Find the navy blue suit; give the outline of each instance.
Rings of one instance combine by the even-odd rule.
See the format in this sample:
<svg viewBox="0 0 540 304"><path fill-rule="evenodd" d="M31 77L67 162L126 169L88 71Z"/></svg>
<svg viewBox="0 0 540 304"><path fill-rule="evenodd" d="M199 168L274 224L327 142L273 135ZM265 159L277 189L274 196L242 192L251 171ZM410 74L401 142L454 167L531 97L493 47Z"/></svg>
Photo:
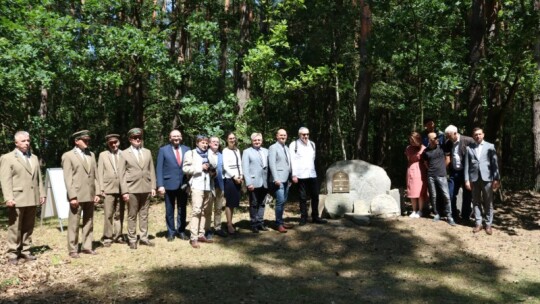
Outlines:
<svg viewBox="0 0 540 304"><path fill-rule="evenodd" d="M178 149L180 149L179 153L182 155L181 160L181 164L178 165L173 145L169 144L160 148L158 153L156 171L157 183L157 188L164 186L165 190L166 222L168 233L168 237L173 237L177 234L185 232L186 223L186 208L188 196L186 191L181 189L182 185L188 183L184 178L184 174L182 169L185 153L191 149L184 145L179 145ZM175 227L174 218L174 214L175 204L177 208L177 224Z"/></svg>

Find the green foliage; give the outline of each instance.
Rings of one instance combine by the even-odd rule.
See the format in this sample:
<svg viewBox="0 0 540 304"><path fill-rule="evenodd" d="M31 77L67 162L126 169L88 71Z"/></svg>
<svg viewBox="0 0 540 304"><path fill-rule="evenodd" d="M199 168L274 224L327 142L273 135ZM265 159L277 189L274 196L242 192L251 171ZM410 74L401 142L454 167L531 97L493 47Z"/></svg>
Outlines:
<svg viewBox="0 0 540 304"><path fill-rule="evenodd" d="M21 128L32 133L33 149L44 159L47 166L58 166L61 153L70 147L69 134L86 127L94 133L94 150L103 149L102 138L109 132L125 133L133 126L145 127L145 145L152 150L163 144L172 127L181 129L188 144L199 132L221 136L233 129L244 147L248 145L251 132L262 132L266 143L272 142L277 128L286 128L292 140L300 126L308 126L319 149L320 173L330 164L346 155L349 159L356 157L356 105L360 71L367 68L372 72L368 124L370 132L369 161L377 161L386 153L381 165L387 169L396 185L402 184L405 164L402 156L410 129L422 129L422 117L433 116L441 129L451 123L465 130L470 115L467 91L473 81L480 84L485 113L495 106L488 96L493 85L500 88L500 100L506 100L512 88L516 88L513 103L509 105L500 142L520 143L521 153L508 152L508 164L523 163L533 154L530 142L530 100L540 89L540 76L534 58L534 44L539 34L539 15L531 2L502 1L494 31L487 34L485 55L472 74L469 59L471 1L427 0L401 1L370 1L372 27L368 42L368 60L361 62L358 50L360 8L354 1L232 1L226 11L222 1L143 1L87 0L83 2L10 0L0 3L0 151L12 150L12 135ZM248 80L249 101L242 106L237 99L241 71Z"/></svg>

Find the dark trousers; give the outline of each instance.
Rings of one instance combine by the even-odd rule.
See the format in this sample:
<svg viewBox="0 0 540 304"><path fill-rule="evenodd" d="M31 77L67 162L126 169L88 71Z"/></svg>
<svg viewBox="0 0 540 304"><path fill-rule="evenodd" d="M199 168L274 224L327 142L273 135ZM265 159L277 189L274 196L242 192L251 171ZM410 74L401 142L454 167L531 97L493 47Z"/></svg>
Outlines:
<svg viewBox="0 0 540 304"><path fill-rule="evenodd" d="M254 227L260 226L264 224L265 199L266 195L267 195L268 191L265 187L260 187L255 189L252 191L248 191L249 197L249 210L250 214L251 226Z"/></svg>
<svg viewBox="0 0 540 304"><path fill-rule="evenodd" d="M467 190L464 186L464 170L456 171L451 169L448 181L449 192L451 200L452 213L455 219L458 217L459 213L457 209L457 196L461 187L463 192L462 199L461 218L468 220L470 217L472 212L471 201L471 191Z"/></svg>
<svg viewBox="0 0 540 304"><path fill-rule="evenodd" d="M176 190L166 190L165 192L166 224L168 233L168 237L174 237L175 235L185 231L186 225L186 209L188 197L187 193L181 189ZM175 213L175 206L177 210L176 218L177 216L176 226L174 221Z"/></svg>
<svg viewBox="0 0 540 304"><path fill-rule="evenodd" d="M317 178L307 178L305 179L298 179L298 183L300 198L300 211L302 220L307 220L307 203L308 197L311 201L311 214L312 220L319 219L319 212L318 208L319 204L319 189L318 185Z"/></svg>

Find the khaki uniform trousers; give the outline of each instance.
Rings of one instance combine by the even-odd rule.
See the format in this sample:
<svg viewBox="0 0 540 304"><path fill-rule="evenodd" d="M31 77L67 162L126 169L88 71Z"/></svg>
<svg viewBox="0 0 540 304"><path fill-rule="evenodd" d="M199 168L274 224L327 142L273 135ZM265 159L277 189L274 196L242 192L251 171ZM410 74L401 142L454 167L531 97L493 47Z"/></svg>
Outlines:
<svg viewBox="0 0 540 304"><path fill-rule="evenodd" d="M112 243L118 239L123 237L123 227L125 208L125 203L122 199L120 194L105 194L104 203L104 222L103 239L105 243Z"/></svg>
<svg viewBox="0 0 540 304"><path fill-rule="evenodd" d="M73 208L70 204L70 208L68 216L68 250L71 254L73 252L78 253L79 233L79 224L82 211L82 225L83 223L81 238L82 250L92 250L93 234L93 226L94 202L79 202L79 206L77 208Z"/></svg>
<svg viewBox="0 0 540 304"><path fill-rule="evenodd" d="M8 259L15 259L21 254L30 255L30 248L32 244L31 238L34 228L36 213L36 206L30 206L28 207L8 207L8 227L7 246L8 244L7 255Z"/></svg>
<svg viewBox="0 0 540 304"><path fill-rule="evenodd" d="M208 206L205 210L205 219L206 217L205 226L205 231L209 231L211 226L212 212L213 210L214 220L214 230L221 230L221 223L222 225L221 216L223 207L224 195L223 190L216 188L215 191L215 196L211 198Z"/></svg>
<svg viewBox="0 0 540 304"><path fill-rule="evenodd" d="M137 242L137 216L139 221L140 240L144 242L148 242L148 222L149 200L150 193L137 193L133 194L129 193L128 210L128 240L130 244Z"/></svg>

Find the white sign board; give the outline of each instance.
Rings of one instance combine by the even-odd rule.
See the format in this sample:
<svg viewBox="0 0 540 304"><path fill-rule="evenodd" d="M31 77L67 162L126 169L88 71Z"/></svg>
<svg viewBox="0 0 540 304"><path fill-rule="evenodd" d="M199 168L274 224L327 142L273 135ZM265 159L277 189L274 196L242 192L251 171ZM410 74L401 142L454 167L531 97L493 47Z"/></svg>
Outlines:
<svg viewBox="0 0 540 304"><path fill-rule="evenodd" d="M69 203L67 199L67 191L65 186L62 168L49 168L46 172L46 179L47 195L46 202L42 208L41 219L51 217L58 217L60 224L60 229L63 230L62 219L67 219L69 212Z"/></svg>

